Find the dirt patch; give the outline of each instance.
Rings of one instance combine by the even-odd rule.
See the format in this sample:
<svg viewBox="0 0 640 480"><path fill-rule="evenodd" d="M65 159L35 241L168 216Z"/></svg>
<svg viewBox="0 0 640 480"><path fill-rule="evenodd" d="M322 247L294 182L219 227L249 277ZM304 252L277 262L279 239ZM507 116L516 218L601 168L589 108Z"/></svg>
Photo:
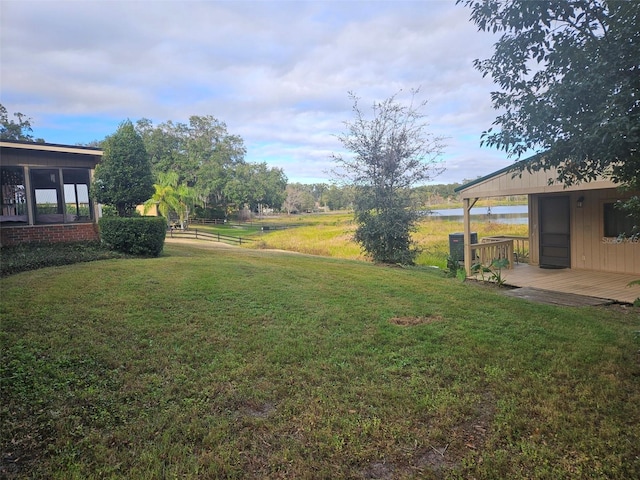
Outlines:
<svg viewBox="0 0 640 480"><path fill-rule="evenodd" d="M275 410L275 406L271 403L257 404L251 402L244 406L242 411L246 416L257 418L265 418L269 416Z"/></svg>
<svg viewBox="0 0 640 480"><path fill-rule="evenodd" d="M389 320L389 322L395 325L402 326L412 326L424 324L429 324L439 322L444 319L439 315L429 315L431 316L410 317L412 316L402 317L394 317Z"/></svg>
<svg viewBox="0 0 640 480"><path fill-rule="evenodd" d="M432 473L437 475L453 469L457 467L457 463L446 455L447 446L439 448L432 447L432 450L425 453L417 458L417 466L420 470L424 470L425 468Z"/></svg>
<svg viewBox="0 0 640 480"><path fill-rule="evenodd" d="M393 466L386 463L380 462L375 462L368 466L362 473L363 479L390 480L393 478L394 468Z"/></svg>

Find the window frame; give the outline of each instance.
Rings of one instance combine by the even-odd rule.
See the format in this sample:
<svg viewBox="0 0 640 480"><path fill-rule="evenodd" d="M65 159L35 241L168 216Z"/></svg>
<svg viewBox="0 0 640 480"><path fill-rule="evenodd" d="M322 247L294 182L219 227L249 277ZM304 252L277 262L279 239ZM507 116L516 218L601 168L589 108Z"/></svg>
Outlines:
<svg viewBox="0 0 640 480"><path fill-rule="evenodd" d="M89 192L91 179L90 169L85 168L45 167L33 167L28 170L31 183L31 195L34 224L89 223L93 221L94 217L93 203ZM38 190L50 190L55 191L55 212L39 213L38 208L37 194ZM46 175L51 175L51 182L46 182ZM86 186L81 193L78 186ZM66 194L72 187L73 195ZM67 200L67 196L74 197Z"/></svg>
<svg viewBox="0 0 640 480"><path fill-rule="evenodd" d="M9 224L28 224L28 189L25 168L20 166L5 165L7 166L0 166L0 223ZM8 179L7 175L2 173L7 171L14 171L14 174L20 172L22 177L21 183L7 182L5 186L3 182ZM12 209L14 213L10 213Z"/></svg>
<svg viewBox="0 0 640 480"><path fill-rule="evenodd" d="M633 229L633 219L625 215L625 211L616 208L616 201L607 201L603 203L603 213L602 217L603 221L603 237L608 238L613 238L628 237L632 235Z"/></svg>

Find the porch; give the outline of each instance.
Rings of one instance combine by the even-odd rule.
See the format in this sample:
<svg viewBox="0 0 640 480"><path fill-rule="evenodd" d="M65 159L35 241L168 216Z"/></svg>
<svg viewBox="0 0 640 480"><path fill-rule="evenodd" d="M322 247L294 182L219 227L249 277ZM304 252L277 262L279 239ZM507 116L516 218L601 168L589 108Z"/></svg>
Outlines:
<svg viewBox="0 0 640 480"><path fill-rule="evenodd" d="M527 287L535 289L550 291L563 294L588 296L611 300L622 303L633 303L640 295L640 285L629 285L631 281L640 280L640 276L632 274L626 274L596 271L569 269L545 269L523 263L516 263L512 269L502 269L502 276L505 280L505 285L522 288Z"/></svg>

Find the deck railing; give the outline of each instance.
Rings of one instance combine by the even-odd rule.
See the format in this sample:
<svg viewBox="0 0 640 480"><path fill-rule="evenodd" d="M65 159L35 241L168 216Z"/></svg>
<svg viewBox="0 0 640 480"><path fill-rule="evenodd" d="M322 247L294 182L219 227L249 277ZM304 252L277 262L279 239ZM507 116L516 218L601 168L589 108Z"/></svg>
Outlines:
<svg viewBox="0 0 640 480"><path fill-rule="evenodd" d="M499 259L507 259L509 262L509 268L513 268L514 263L528 263L529 253L529 238L518 236L494 236L482 238L480 243L470 245L473 251L475 251L476 262L478 262L485 266L490 266L493 261Z"/></svg>
<svg viewBox="0 0 640 480"><path fill-rule="evenodd" d="M487 239L504 240L513 240L514 244L514 250L513 248L516 263L528 263L529 259L529 237L521 236L516 236L500 235L498 236L486 237Z"/></svg>
<svg viewBox="0 0 640 480"><path fill-rule="evenodd" d="M505 259L509 260L508 268L512 268L515 261L514 248L514 242L511 238L506 240L489 237L481 240L481 243L473 244L471 246L472 251L475 251L476 259L474 263L479 263L489 268L494 260Z"/></svg>

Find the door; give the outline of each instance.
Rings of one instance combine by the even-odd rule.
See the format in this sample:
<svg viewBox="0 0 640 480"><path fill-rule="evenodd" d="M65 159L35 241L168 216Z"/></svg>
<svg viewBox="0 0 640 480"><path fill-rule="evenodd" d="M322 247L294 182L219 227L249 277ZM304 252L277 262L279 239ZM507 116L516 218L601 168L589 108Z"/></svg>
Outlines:
<svg viewBox="0 0 640 480"><path fill-rule="evenodd" d="M540 230L539 234L540 244L540 267L545 268L563 268L570 267L570 205L569 196L555 196L553 197L540 197L539 202L539 226Z"/></svg>

